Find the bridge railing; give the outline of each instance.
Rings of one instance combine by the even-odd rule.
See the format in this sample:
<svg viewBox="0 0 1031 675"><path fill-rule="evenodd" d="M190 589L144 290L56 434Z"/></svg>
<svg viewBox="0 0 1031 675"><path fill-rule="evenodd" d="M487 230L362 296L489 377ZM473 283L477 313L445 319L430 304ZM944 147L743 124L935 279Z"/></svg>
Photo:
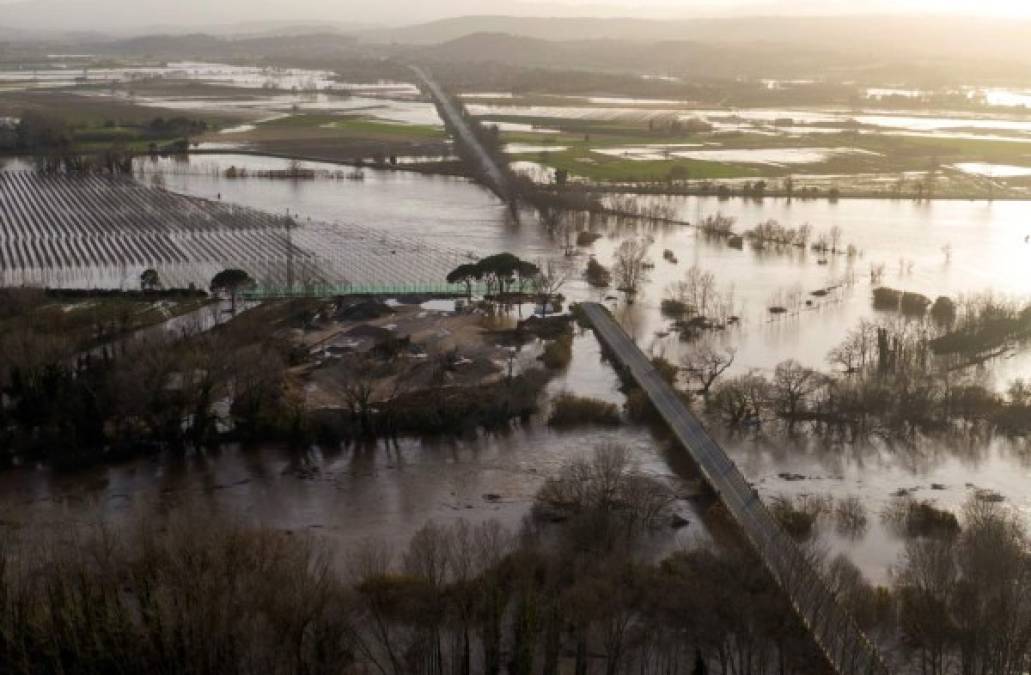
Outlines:
<svg viewBox="0 0 1031 675"><path fill-rule="evenodd" d="M838 600L836 593L825 581L813 561L784 531L734 463L708 433L679 397L671 385L662 378L648 359L600 304L586 303L583 307L600 340L621 369L627 372L648 396L654 406L699 468L706 481L716 492L756 552L831 665L840 675L886 675L888 670L878 650Z"/></svg>

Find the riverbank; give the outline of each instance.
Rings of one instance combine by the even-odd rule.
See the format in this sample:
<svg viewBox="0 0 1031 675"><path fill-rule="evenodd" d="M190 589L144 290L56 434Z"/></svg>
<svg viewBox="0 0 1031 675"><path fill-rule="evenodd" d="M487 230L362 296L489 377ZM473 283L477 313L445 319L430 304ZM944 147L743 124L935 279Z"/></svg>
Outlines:
<svg viewBox="0 0 1031 675"><path fill-rule="evenodd" d="M652 197L714 197L725 200L738 199L761 202L764 198L801 201L888 200L923 202L946 201L1031 201L1031 190L1016 190L1000 186L992 188L983 182L970 181L970 185L980 185L976 189L935 191L928 194L912 193L901 194L893 188L872 189L850 187L847 176L821 181L810 186L805 176L795 176L795 186L788 191L778 180L765 181L762 190L743 186L746 181L724 182L698 181L692 184L671 186L666 180L648 184L575 181L557 189L553 184L548 188L572 195L597 194L629 194ZM257 149L212 147L192 149L189 154L199 156L233 154L331 164L358 169L364 168L466 178L473 177L461 160L425 161L412 161L401 155L398 162L371 163L361 158L356 159L317 152L271 152ZM886 174L875 178L884 183L897 183L897 176ZM519 167L519 155L509 157Z"/></svg>

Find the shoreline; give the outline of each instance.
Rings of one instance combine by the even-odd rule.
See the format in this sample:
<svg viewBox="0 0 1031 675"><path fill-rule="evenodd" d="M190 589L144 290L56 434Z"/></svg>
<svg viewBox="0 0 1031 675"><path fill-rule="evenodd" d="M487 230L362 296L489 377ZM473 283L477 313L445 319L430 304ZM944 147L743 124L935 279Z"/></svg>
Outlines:
<svg viewBox="0 0 1031 675"><path fill-rule="evenodd" d="M919 202L1024 202L1031 201L1031 195L999 195L990 197L983 194L936 195L931 197L901 196L877 192L843 190L833 197L825 194L809 196L796 193L791 195L782 190L766 190L762 195L746 194L731 189L729 194L720 194L717 190L684 188L672 190L655 190L645 187L630 185L602 183L574 183L574 189L566 188L564 192L593 192L607 194L629 194L647 197L707 197L725 201L739 199L761 203L764 199L773 199L805 202L818 201L866 201L873 200ZM373 164L340 158L306 154L302 155L258 150L249 148L193 149L184 156L227 155L237 155L325 163L343 167L403 172L423 175L465 179L476 182L463 168L460 161L410 164ZM24 154L0 155L0 159L25 160ZM142 152L133 154L133 158L148 158L151 154ZM443 164L453 164L455 171L441 170Z"/></svg>

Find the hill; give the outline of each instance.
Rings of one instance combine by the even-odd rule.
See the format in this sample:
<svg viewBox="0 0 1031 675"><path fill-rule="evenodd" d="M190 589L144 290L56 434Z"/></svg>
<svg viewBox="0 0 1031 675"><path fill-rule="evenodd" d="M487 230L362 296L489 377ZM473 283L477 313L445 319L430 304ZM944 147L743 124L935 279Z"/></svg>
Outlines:
<svg viewBox="0 0 1031 675"><path fill-rule="evenodd" d="M387 30L360 31L355 35L365 42L427 46L444 43L475 34L501 34L552 41L613 39L627 41L657 42L674 41L736 46L763 43L798 49L830 50L868 59L889 55L893 58L959 58L1015 62L1031 66L1031 47L1026 38L1031 32L1031 21L1021 20L891 16L702 18L684 20L487 16L467 16Z"/></svg>

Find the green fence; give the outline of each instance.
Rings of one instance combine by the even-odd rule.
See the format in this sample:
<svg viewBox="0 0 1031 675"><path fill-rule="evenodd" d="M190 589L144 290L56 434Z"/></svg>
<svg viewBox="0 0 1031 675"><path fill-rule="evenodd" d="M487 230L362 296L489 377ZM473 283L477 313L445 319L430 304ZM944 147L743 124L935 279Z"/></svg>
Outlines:
<svg viewBox="0 0 1031 675"><path fill-rule="evenodd" d="M354 284L332 285L312 285L288 287L260 286L242 293L242 297L251 301L292 298L313 298L352 295L373 295L377 296L394 295L424 294L464 296L471 290L462 284L431 283L412 283L408 284ZM473 284L471 289L472 294L481 294L487 290L484 284Z"/></svg>

